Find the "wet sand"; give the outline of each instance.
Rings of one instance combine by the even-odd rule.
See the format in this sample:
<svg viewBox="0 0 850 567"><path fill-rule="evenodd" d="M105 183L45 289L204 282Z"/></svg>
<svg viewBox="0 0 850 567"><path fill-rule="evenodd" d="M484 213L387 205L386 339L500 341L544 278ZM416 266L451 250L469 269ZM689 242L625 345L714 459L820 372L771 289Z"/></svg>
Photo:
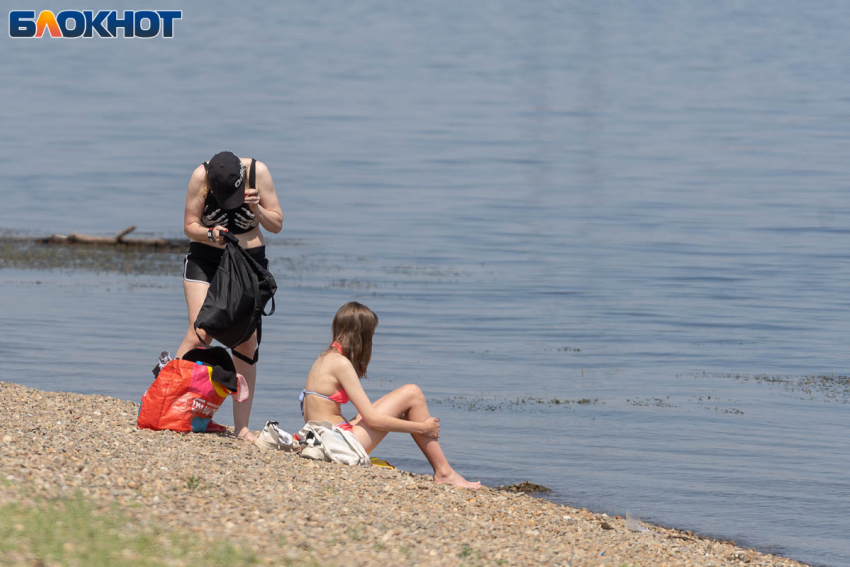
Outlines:
<svg viewBox="0 0 850 567"><path fill-rule="evenodd" d="M136 523L187 531L211 542L226 539L255 554L260 564L327 565L481 565L742 566L798 566L802 563L669 528L647 525L626 527L626 519L563 506L522 494L487 488L475 491L435 484L430 477L377 467L352 467L310 460L282 451L264 452L229 435L185 434L140 430L135 426L139 404L100 396L40 391L0 381L0 504L82 494L98 508L120 507ZM33 558L20 557L22 565Z"/></svg>

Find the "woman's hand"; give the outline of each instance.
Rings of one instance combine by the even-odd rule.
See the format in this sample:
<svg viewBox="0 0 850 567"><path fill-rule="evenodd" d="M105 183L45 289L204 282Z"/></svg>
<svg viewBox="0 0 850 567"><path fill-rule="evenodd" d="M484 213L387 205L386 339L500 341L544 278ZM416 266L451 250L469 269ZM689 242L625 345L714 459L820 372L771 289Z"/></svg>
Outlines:
<svg viewBox="0 0 850 567"><path fill-rule="evenodd" d="M256 212L256 208L260 201L260 197L259 190L255 188L246 188L245 192L245 196L244 203L250 207L253 212Z"/></svg>
<svg viewBox="0 0 850 567"><path fill-rule="evenodd" d="M227 232L229 230L219 225L217 225L211 228L213 239L214 243L220 245L224 245L225 241L222 233Z"/></svg>
<svg viewBox="0 0 850 567"><path fill-rule="evenodd" d="M423 436L436 439L439 438L440 427L438 418L430 417L423 422L424 430L422 433Z"/></svg>

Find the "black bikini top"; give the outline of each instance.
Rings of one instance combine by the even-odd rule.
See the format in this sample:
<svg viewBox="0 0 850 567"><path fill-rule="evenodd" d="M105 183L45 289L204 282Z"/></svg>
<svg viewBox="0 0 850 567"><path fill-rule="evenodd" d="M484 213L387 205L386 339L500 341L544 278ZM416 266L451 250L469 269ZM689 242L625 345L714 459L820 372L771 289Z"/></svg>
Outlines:
<svg viewBox="0 0 850 567"><path fill-rule="evenodd" d="M243 204L238 208L230 210L222 210L211 190L206 198L200 224L209 228L217 225L226 228L232 234L242 234L250 231L259 225L259 221L248 205ZM248 188L255 188L255 166L256 160L252 159L249 173Z"/></svg>

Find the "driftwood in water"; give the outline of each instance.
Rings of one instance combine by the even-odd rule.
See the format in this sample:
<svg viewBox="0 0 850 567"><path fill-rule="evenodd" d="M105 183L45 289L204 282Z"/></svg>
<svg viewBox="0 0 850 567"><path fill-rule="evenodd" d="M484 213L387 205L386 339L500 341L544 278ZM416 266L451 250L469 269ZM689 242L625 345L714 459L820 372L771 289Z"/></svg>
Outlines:
<svg viewBox="0 0 850 567"><path fill-rule="evenodd" d="M107 237L93 236L75 233L67 235L54 234L48 237L44 238L35 239L36 242L46 244L105 245L159 248L185 248L188 241L179 239L149 238L125 238L126 235L136 230L137 226L132 226L125 229L113 237Z"/></svg>

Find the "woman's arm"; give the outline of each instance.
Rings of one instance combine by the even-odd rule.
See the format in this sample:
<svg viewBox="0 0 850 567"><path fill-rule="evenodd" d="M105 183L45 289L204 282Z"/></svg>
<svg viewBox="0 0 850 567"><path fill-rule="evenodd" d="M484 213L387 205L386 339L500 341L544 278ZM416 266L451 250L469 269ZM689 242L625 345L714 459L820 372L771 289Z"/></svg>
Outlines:
<svg viewBox="0 0 850 567"><path fill-rule="evenodd" d="M420 422L401 419L380 413L375 409L364 390L350 362L346 360L339 365L339 370L335 373L337 379L346 392L349 398L359 413L365 425L375 430L393 432L399 432L423 435L429 437L437 438L439 434L439 420L431 417L428 421Z"/></svg>
<svg viewBox="0 0 850 567"><path fill-rule="evenodd" d="M191 241L210 243L208 236L208 228L200 222L205 200L204 191L206 179L206 172L204 166L200 164L193 173L188 184L184 213L184 233ZM226 229L216 225L213 229L217 244L223 247L224 241L220 233Z"/></svg>
<svg viewBox="0 0 850 567"><path fill-rule="evenodd" d="M282 227L283 216L270 172L264 163L257 161L255 165L256 169L256 193L250 189L246 189L246 202L257 217L262 227L271 233L279 233Z"/></svg>

